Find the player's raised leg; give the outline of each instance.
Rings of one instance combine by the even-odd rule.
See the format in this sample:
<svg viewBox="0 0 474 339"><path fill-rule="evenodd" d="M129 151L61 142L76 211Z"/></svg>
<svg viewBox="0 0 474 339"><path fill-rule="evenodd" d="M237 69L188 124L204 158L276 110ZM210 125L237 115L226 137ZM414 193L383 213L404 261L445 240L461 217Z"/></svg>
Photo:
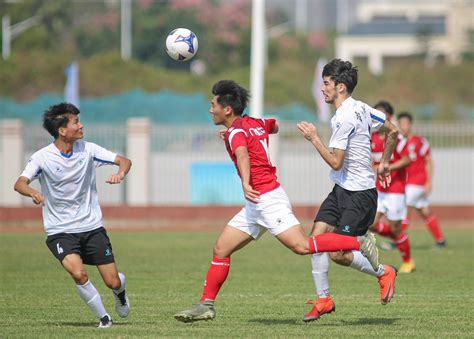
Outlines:
<svg viewBox="0 0 474 339"><path fill-rule="evenodd" d="M98 291L89 279L84 267L81 257L77 254L73 253L68 255L63 259L62 264L65 269L71 276L74 280L76 284L76 289L79 295L96 317L100 320L99 327L103 328L112 326L112 319L105 309L100 295Z"/></svg>
<svg viewBox="0 0 474 339"><path fill-rule="evenodd" d="M371 240L365 236L355 237L332 233L326 233L314 236L307 237L301 225L296 225L276 236L276 238L295 253L302 255L317 253L352 250L360 250L369 253L369 251L376 251L375 244L371 245Z"/></svg>
<svg viewBox="0 0 474 339"><path fill-rule="evenodd" d="M230 225L226 226L214 245L213 256L210 266L207 272L202 295L200 299L200 303L192 306L191 308L180 311L174 315L175 319L184 322L190 322L202 320L210 320L214 319L216 314L214 306L214 302L221 287L224 283L228 275L230 268L230 260L231 254L245 246L254 239L251 235Z"/></svg>

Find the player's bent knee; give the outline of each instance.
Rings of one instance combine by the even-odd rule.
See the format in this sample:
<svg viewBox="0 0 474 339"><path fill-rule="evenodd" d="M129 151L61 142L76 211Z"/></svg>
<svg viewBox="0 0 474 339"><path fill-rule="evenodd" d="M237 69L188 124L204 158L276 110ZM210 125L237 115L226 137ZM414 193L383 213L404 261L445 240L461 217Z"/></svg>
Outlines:
<svg viewBox="0 0 474 339"><path fill-rule="evenodd" d="M221 247L219 243L216 243L213 248L213 255L221 258L229 256L228 251L227 249L222 246Z"/></svg>
<svg viewBox="0 0 474 339"><path fill-rule="evenodd" d="M88 280L88 276L86 271L82 269L77 269L79 270L74 270L70 272L69 272L72 277L77 284L85 284Z"/></svg>
<svg viewBox="0 0 474 339"><path fill-rule="evenodd" d="M111 277L107 279L104 281L107 287L111 289L118 289L121 287L121 283L119 277L118 279L118 275L117 277Z"/></svg>
<svg viewBox="0 0 474 339"><path fill-rule="evenodd" d="M300 245L295 245L290 247L290 249L296 254L301 255L305 255L310 254L310 250L308 246Z"/></svg>

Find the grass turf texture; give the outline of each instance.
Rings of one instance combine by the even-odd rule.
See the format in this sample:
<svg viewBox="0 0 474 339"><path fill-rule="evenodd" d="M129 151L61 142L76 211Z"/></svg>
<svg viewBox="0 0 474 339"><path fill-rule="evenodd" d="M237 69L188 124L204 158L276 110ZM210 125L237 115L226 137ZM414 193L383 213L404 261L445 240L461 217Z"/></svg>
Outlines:
<svg viewBox="0 0 474 339"><path fill-rule="evenodd" d="M181 337L359 337L474 337L473 318L473 234L471 230L452 230L447 232L448 248L441 250L431 250L432 240L426 231L411 231L413 256L417 264L417 271L412 274L398 276L395 299L387 306L380 305L378 285L375 278L334 264L330 264L330 283L337 311L309 324L303 323L302 317L311 307L304 302L314 296L309 257L299 257L283 247L277 240L268 235L233 256L229 276L216 302L217 318L213 321L186 324L178 322L172 317L174 313L198 301L206 271L209 265L216 233L110 233L119 269L127 275L127 287L131 302L132 310L129 318L121 319L116 315L111 293L104 285L95 268L86 266L91 280L100 291L105 305L115 322L112 328L103 330L94 328L98 323L76 293L73 282L44 244L44 234L0 234L0 319L1 337L118 337L139 336L160 337L164 336ZM397 251L381 252L383 262L399 265L401 260Z"/></svg>

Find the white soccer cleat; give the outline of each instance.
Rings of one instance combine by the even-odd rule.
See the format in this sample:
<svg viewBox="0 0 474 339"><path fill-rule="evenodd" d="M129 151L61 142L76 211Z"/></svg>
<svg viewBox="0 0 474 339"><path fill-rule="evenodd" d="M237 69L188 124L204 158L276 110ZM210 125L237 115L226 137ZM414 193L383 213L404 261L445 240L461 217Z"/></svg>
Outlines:
<svg viewBox="0 0 474 339"><path fill-rule="evenodd" d="M100 318L100 322L99 323L98 328L108 328L112 326L112 320L111 318L107 313L104 317Z"/></svg>
<svg viewBox="0 0 474 339"><path fill-rule="evenodd" d="M129 300L125 290L118 294L117 293L113 292L115 300L115 306L117 314L122 318L124 318L128 316L129 312Z"/></svg>
<svg viewBox="0 0 474 339"><path fill-rule="evenodd" d="M214 302L209 300L205 300L205 301L199 304L194 305L190 308L182 311L174 315L174 318L179 321L187 323L188 322L192 322L204 320L212 320L215 318L216 314L214 307Z"/></svg>
<svg viewBox="0 0 474 339"><path fill-rule="evenodd" d="M112 291L115 301L115 308L118 315L122 318L124 318L128 316L130 307L129 300L125 290L126 280L124 275L122 275L123 277L122 281L123 287L123 291L117 294L115 291Z"/></svg>

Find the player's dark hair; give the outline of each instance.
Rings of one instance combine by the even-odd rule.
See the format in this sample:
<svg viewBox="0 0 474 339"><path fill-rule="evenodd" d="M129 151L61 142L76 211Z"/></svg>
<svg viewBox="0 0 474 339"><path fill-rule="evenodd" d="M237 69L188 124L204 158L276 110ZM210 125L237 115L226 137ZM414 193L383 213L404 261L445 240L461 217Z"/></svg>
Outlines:
<svg viewBox="0 0 474 339"><path fill-rule="evenodd" d="M43 126L56 140L59 135L59 128L66 127L69 121L71 115L79 115L80 113L79 109L72 104L68 103L62 103L55 105L51 106L44 112L43 117Z"/></svg>
<svg viewBox="0 0 474 339"><path fill-rule="evenodd" d="M358 72L357 67L353 67L350 61L344 61L340 59L334 59L324 66L322 74L323 77L330 77L334 81L336 85L340 83L345 84L348 92L352 93L357 84L358 78Z"/></svg>
<svg viewBox="0 0 474 339"><path fill-rule="evenodd" d="M399 120L403 118L406 118L411 122L409 123L413 122L413 117L411 113L407 112L402 112L397 115L397 120Z"/></svg>
<svg viewBox="0 0 474 339"><path fill-rule="evenodd" d="M229 106L234 110L235 114L241 116L248 104L249 98L249 92L244 88L240 86L235 82L231 80L221 80L213 85L212 90L213 95L217 96L217 102L224 107Z"/></svg>
<svg viewBox="0 0 474 339"><path fill-rule="evenodd" d="M383 100L382 100L378 102L374 105L375 110L380 108L384 110L383 111L391 115L395 114L394 113L394 109L392 105L387 101Z"/></svg>

